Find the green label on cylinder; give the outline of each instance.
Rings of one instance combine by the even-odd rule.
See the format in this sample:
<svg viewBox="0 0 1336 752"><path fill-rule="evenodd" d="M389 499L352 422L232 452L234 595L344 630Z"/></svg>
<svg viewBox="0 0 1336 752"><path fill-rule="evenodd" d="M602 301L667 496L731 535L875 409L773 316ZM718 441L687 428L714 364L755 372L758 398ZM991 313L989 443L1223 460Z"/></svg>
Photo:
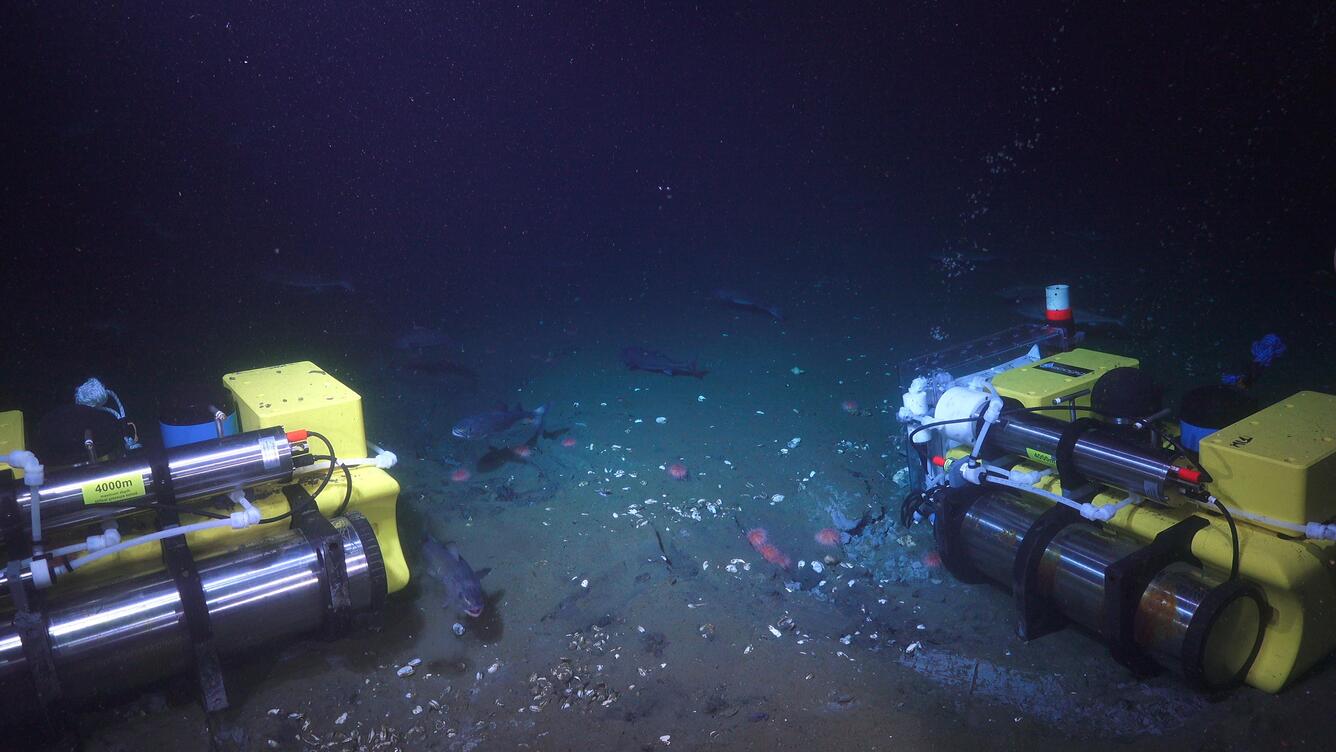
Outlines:
<svg viewBox="0 0 1336 752"><path fill-rule="evenodd" d="M1042 464L1052 467L1056 467L1056 463L1052 455L1035 449L1027 448L1026 455L1031 459Z"/></svg>

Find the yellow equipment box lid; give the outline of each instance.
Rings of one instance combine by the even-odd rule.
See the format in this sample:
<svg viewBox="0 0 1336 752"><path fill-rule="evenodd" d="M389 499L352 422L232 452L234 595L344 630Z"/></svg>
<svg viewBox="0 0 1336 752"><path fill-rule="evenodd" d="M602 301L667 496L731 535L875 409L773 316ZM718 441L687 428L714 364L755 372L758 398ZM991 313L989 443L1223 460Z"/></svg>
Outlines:
<svg viewBox="0 0 1336 752"><path fill-rule="evenodd" d="M23 415L21 411L12 410L0 412L0 455L7 455L12 451L25 449L23 422ZM6 469L10 467L7 463L0 461L0 470ZM22 470L15 470L16 477L22 477Z"/></svg>
<svg viewBox="0 0 1336 752"><path fill-rule="evenodd" d="M995 376L992 383L1001 396L1015 399L1027 407L1052 406L1055 399L1093 388L1096 381L1105 373L1118 367L1138 367L1139 361L1133 358L1079 348L1044 358L1034 363L1009 370ZM1089 394L1074 399L1076 405L1089 406ZM1054 412L1049 414L1060 418L1062 413Z"/></svg>
<svg viewBox="0 0 1336 752"><path fill-rule="evenodd" d="M281 426L288 430L304 429L320 432L332 442L337 456L350 458L365 457L367 452L360 395L310 361L292 363L226 374L222 382L235 396L242 430L247 431L263 428ZM316 441L314 445L319 452L323 447Z"/></svg>
<svg viewBox="0 0 1336 752"><path fill-rule="evenodd" d="M1322 522L1336 514L1336 395L1304 391L1203 438L1200 443L1200 461L1213 478L1212 492L1247 511L1293 523Z"/></svg>

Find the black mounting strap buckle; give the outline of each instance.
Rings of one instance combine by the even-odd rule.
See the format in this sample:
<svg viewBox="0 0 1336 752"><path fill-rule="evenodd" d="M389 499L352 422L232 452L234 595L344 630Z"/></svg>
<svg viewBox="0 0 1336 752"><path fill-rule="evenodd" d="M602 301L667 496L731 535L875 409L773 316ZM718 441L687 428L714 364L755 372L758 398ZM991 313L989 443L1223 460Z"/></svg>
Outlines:
<svg viewBox="0 0 1336 752"><path fill-rule="evenodd" d="M352 605L341 534L328 519L322 515L313 497L299 484L284 486L283 492L289 503L292 514L291 527L302 532L315 550L321 565L321 580L326 595L325 604L325 617L322 627L322 637L333 639L347 634L352 622Z"/></svg>
<svg viewBox="0 0 1336 752"><path fill-rule="evenodd" d="M229 706L220 662L214 642L211 620L197 564L183 535L174 535L161 539L163 561L177 588L191 642L190 662L195 666L201 692L201 702L206 712L213 713ZM174 505L176 499L167 456L163 453L159 453L150 460L153 482L155 503L170 506ZM179 516L174 509L159 508L156 512L159 529L179 524Z"/></svg>
<svg viewBox="0 0 1336 752"><path fill-rule="evenodd" d="M1104 572L1104 613L1103 636L1109 642L1112 657L1140 677L1152 676L1160 672L1160 666L1136 645L1134 627L1138 606L1152 578L1171 563L1184 562L1200 567L1200 563L1191 553L1192 540L1199 531L1209 525L1208 519L1194 515L1186 518L1160 532L1148 545L1109 565Z"/></svg>
<svg viewBox="0 0 1336 752"><path fill-rule="evenodd" d="M1012 581L1013 593L1018 609L1017 633L1022 640L1029 641L1062 629L1068 623L1067 619L1040 594L1044 584L1051 586L1054 573L1043 566L1045 551L1059 532L1069 525L1082 519L1079 513L1064 504L1055 504L1039 516L1024 534L1013 562Z"/></svg>

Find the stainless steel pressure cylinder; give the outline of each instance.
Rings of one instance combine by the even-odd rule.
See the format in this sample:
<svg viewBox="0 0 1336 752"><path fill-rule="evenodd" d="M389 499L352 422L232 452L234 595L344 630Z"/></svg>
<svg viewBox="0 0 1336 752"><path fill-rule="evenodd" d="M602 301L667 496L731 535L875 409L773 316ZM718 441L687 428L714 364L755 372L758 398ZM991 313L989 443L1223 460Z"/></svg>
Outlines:
<svg viewBox="0 0 1336 752"><path fill-rule="evenodd" d="M1227 579L1223 574L1175 561L1154 574L1138 600L1133 621L1134 644L1162 666L1189 675L1209 687L1222 686L1248 668L1256 652L1265 620L1262 603L1245 588L1233 590L1222 587ZM1102 634L1106 623L1105 575L1109 567L1145 545L1130 535L1079 520L1060 529L1044 549L1033 581L1039 596L1064 616L1097 634ZM1010 588L1014 580L1015 560L1025 536L1051 504L1010 490L991 490L983 493L967 508L961 521L958 545L970 565L981 574Z"/></svg>
<svg viewBox="0 0 1336 752"><path fill-rule="evenodd" d="M48 605L48 634L62 700L79 701L126 690L189 669L192 651L183 605L172 577L164 571L78 592L55 593ZM328 599L323 566L315 547L300 530L288 530L257 543L200 561L198 566L216 647L221 656L239 655L274 642L316 630L324 621ZM364 610L383 601L386 587L385 573L371 525L358 513L332 520L342 543L352 610ZM20 637L11 616L0 622L0 707L4 716L31 705L29 669Z"/></svg>
<svg viewBox="0 0 1336 752"><path fill-rule="evenodd" d="M1094 480L1161 501L1165 499L1165 485L1174 469L1163 454L1130 443L1096 428L1081 435L1072 448L1072 459L1075 469ZM1033 456L1032 450L1054 457L1063 432L1070 423L1038 414L1009 415L988 432L985 452L1021 456Z"/></svg>
<svg viewBox="0 0 1336 752"><path fill-rule="evenodd" d="M167 449L166 456L175 496L180 501L196 499L266 482L291 480L293 468L292 448L283 429L275 427ZM153 496L160 487L149 461L141 454L115 461L48 472L47 481L39 490L43 530L57 529L136 511L117 506L116 502L141 503ZM25 524L30 518L32 493L23 486L16 499Z"/></svg>

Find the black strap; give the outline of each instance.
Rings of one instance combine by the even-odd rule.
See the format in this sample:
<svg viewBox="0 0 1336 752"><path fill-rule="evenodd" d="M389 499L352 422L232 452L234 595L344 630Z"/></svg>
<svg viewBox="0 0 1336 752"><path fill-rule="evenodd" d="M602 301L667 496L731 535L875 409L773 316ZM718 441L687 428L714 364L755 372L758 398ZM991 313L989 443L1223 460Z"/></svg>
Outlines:
<svg viewBox="0 0 1336 752"><path fill-rule="evenodd" d="M0 532L4 537L7 560L22 560L31 556L30 536L26 534L23 516L17 502L17 481L12 470L7 469L0 472ZM38 503L34 497L33 503Z"/></svg>
<svg viewBox="0 0 1336 752"><path fill-rule="evenodd" d="M34 589L30 592L23 582L21 561L32 554L30 538L26 533L21 512L17 502L16 481L12 470L0 471L0 527L4 533L8 560L5 570L8 589L15 611L11 621L20 640L44 724L50 728L53 719L50 713L52 706L61 696L61 688L55 668L48 627L48 618L42 593ZM37 495L33 494L31 503L39 503Z"/></svg>
<svg viewBox="0 0 1336 752"><path fill-rule="evenodd" d="M164 563L177 588L191 642L190 660L196 668L201 692L201 700L206 712L213 713L229 706L220 663L213 639L212 625L198 568L184 535L172 535L161 540ZM160 452L150 458L155 503L174 507L176 499L167 456ZM163 528L179 523L179 516L174 509L160 508L156 511L158 527Z"/></svg>
<svg viewBox="0 0 1336 752"><path fill-rule="evenodd" d="M1060 531L1069 525L1082 519L1080 514L1064 504L1054 504L1037 518L1024 534L1013 562L1012 582L1019 615L1017 628L1018 636L1027 641L1035 639L1063 628L1067 623L1066 617L1054 607L1042 593L1044 576L1041 567L1046 549ZM1051 586L1052 574L1049 572L1047 585Z"/></svg>
<svg viewBox="0 0 1336 752"><path fill-rule="evenodd" d="M1109 644L1113 658L1141 677L1159 673L1159 665L1136 644L1134 629L1135 619L1140 602L1152 578L1169 564L1180 561L1200 566L1200 562L1191 554L1192 538L1210 522L1196 515L1187 517L1159 533L1150 543L1108 566L1104 574L1104 614L1103 635Z"/></svg>
<svg viewBox="0 0 1336 752"><path fill-rule="evenodd" d="M347 634L351 625L352 615L352 605L341 534L328 519L322 515L313 497L301 485L293 484L284 487L283 491L292 512L291 528L300 530L317 553L321 566L320 574L325 595L325 617L322 627L322 635L330 640Z"/></svg>
<svg viewBox="0 0 1336 752"><path fill-rule="evenodd" d="M1053 455L1057 472L1060 478L1064 496L1081 501L1088 501L1094 496L1095 488L1089 479L1077 469L1073 457L1073 450L1081 435L1094 428L1101 426L1099 422L1091 418L1079 418L1067 424L1063 430Z"/></svg>
<svg viewBox="0 0 1336 752"><path fill-rule="evenodd" d="M961 529L969 509L980 497L985 490L972 484L958 488L939 487L931 492L936 501L934 529L935 544L943 565L957 580L969 584L978 584L988 581L970 561L961 537Z"/></svg>

